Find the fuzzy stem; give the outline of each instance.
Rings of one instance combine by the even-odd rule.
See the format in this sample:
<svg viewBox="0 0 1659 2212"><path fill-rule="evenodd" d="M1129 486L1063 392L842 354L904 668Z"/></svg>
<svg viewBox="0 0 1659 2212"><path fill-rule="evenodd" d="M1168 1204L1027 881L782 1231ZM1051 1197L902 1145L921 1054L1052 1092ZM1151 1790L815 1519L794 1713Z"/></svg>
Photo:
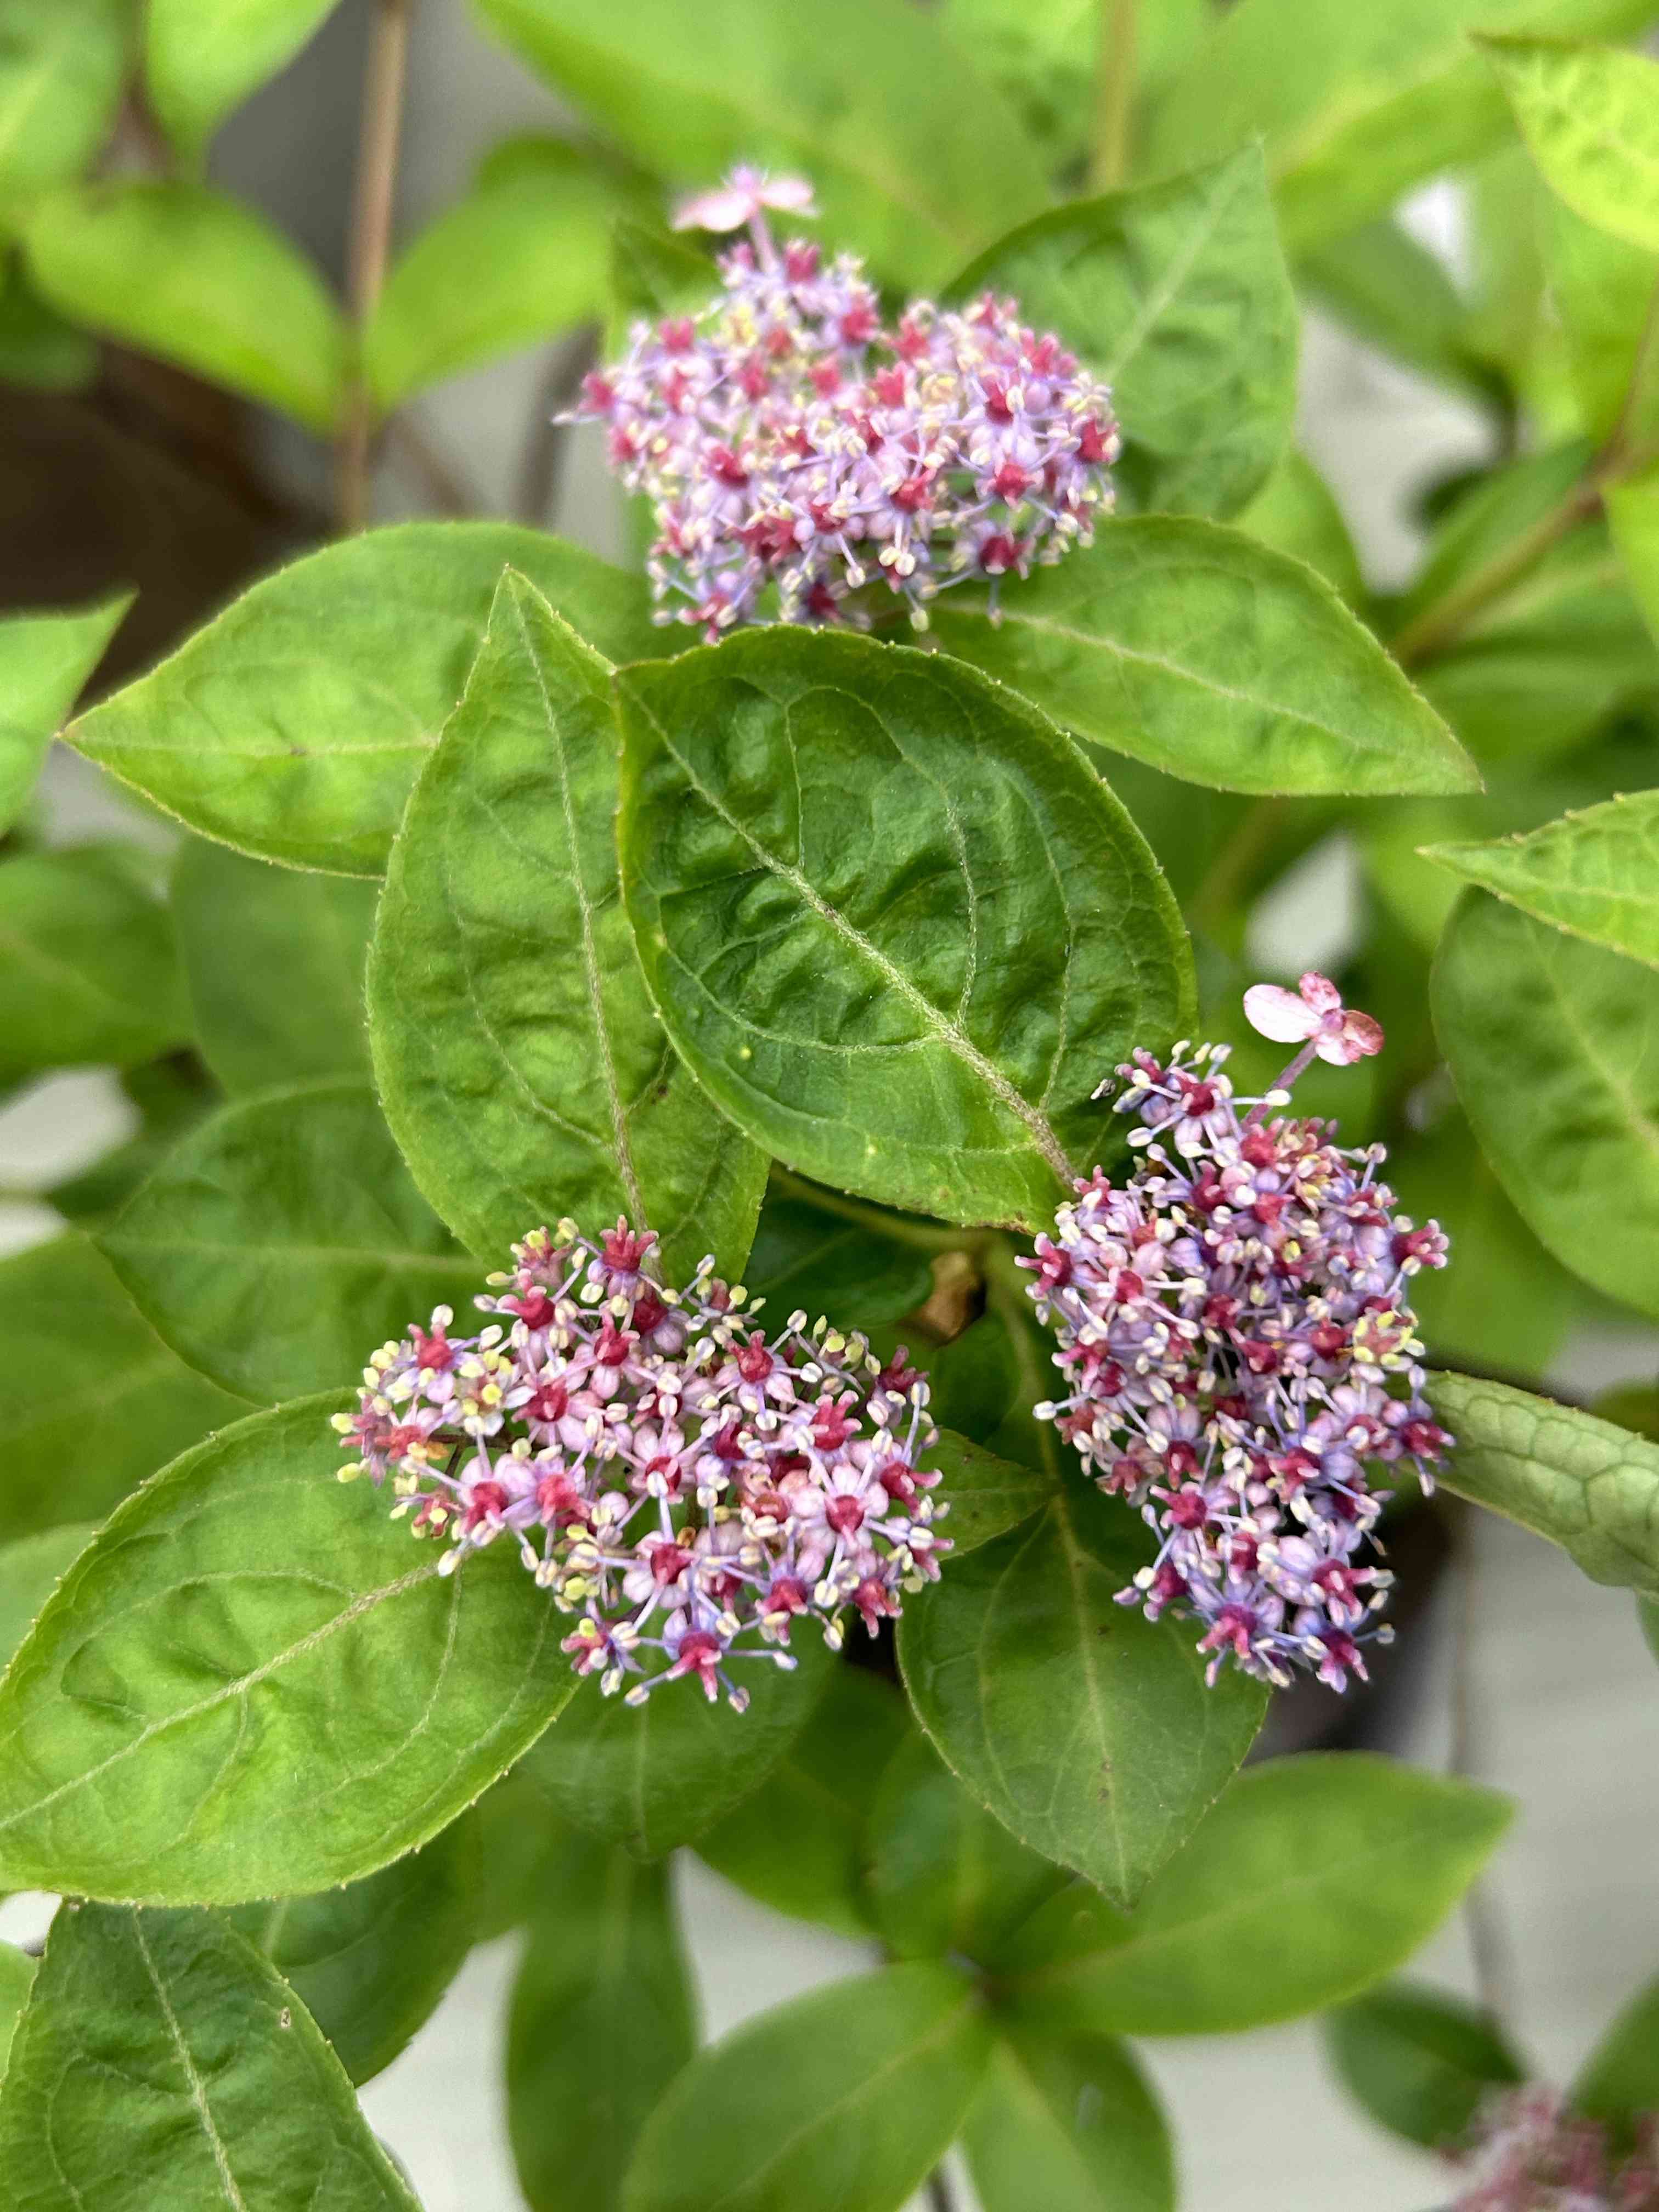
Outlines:
<svg viewBox="0 0 1659 2212"><path fill-rule="evenodd" d="M368 516L371 447L375 425L374 404L361 361L361 343L380 295L387 267L406 78L411 0L377 0L365 70L357 165L348 261L348 304L357 352L337 459L337 523L343 534L362 528Z"/></svg>
<svg viewBox="0 0 1659 2212"><path fill-rule="evenodd" d="M1136 79L1138 0L1102 0L1099 43L1096 72L1094 128L1089 172L1090 189L1097 193L1113 191L1123 184L1129 172L1133 101Z"/></svg>

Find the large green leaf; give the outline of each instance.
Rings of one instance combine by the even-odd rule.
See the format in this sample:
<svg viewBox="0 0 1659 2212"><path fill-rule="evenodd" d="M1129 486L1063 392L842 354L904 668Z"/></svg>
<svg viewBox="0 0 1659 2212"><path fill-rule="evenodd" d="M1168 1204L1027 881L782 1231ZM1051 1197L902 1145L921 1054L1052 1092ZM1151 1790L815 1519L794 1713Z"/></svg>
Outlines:
<svg viewBox="0 0 1659 2212"><path fill-rule="evenodd" d="M96 342L43 300L30 281L21 258L14 257L0 277L0 381L41 392L84 393L95 382L100 362Z"/></svg>
<svg viewBox="0 0 1659 2212"><path fill-rule="evenodd" d="M96 1532L92 1524L71 1524L46 1530L0 1546L0 1673L4 1668L65 1571Z"/></svg>
<svg viewBox="0 0 1659 2212"><path fill-rule="evenodd" d="M678 1926L667 1869L641 1864L624 1851L584 1840L562 1851L552 1864L513 1990L506 2057L507 2122L520 2187L532 2212L614 2212L637 2137L661 2094L696 2050L696 2002Z"/></svg>
<svg viewBox="0 0 1659 2212"><path fill-rule="evenodd" d="M1145 1559L1146 1545L1134 1517L1073 1474L1042 1514L950 1566L939 1583L908 1601L898 1639L904 1680L922 1725L961 1780L1020 1840L1045 1857L1076 1868L1115 1899L1129 1905L1200 1823L1247 1751L1266 1711L1267 1689L1231 1668L1208 1690L1195 1627L1168 1617L1156 1625L1115 1601Z"/></svg>
<svg viewBox="0 0 1659 2212"><path fill-rule="evenodd" d="M0 861L0 1089L50 1068L97 1064L132 1066L185 1041L190 1024L169 917L115 849L90 846L71 850L26 852Z"/></svg>
<svg viewBox="0 0 1659 2212"><path fill-rule="evenodd" d="M478 1899L486 1877L475 1815L469 1810L423 1847L360 1881L311 1895L236 1906L225 1917L271 1961L300 1996L353 2082L364 2083L392 2062L428 2018L468 1954L476 1933Z"/></svg>
<svg viewBox="0 0 1659 2212"><path fill-rule="evenodd" d="M764 1297L770 1319L776 1323L796 1310L834 1317L837 1327L868 1331L921 1307L933 1289L933 1278L927 1250L906 1239L908 1226L894 1216L894 1232L886 1234L872 1212L793 1179L775 1179L763 1204L743 1279L755 1300Z"/></svg>
<svg viewBox="0 0 1659 2212"><path fill-rule="evenodd" d="M678 2077L647 2124L621 2197L629 2212L896 2212L946 2149L976 2089L991 2040L972 1984L944 1965L917 1961L837 1984L766 2013L700 2054Z"/></svg>
<svg viewBox="0 0 1659 2212"><path fill-rule="evenodd" d="M1659 252L1659 66L1641 54L1605 46L1577 46L1554 40L1496 38L1482 41L1536 162L1552 189L1582 218L1650 252Z"/></svg>
<svg viewBox="0 0 1659 2212"><path fill-rule="evenodd" d="M73 178L100 148L114 120L125 71L132 11L127 0L5 0L0 6L0 211L13 216L40 191Z"/></svg>
<svg viewBox="0 0 1659 2212"><path fill-rule="evenodd" d="M1026 0L944 0L939 12L955 39L1010 98L1057 167L1067 167L1085 153L1094 112L1101 31L1099 0L1046 0L1038 7ZM1136 0L1135 70L1138 92L1158 83L1188 57L1211 21L1211 0Z"/></svg>
<svg viewBox="0 0 1659 2212"><path fill-rule="evenodd" d="M1395 2134L1432 2149L1450 2150L1464 2138L1477 2112L1496 2086L1522 2081L1524 2069L1487 2013L1467 2001L1425 1986L1404 1982L1384 1984L1328 2014L1324 2024L1328 2051L1345 2087L1375 2121Z"/></svg>
<svg viewBox="0 0 1659 2212"><path fill-rule="evenodd" d="M625 742L620 831L625 897L650 990L674 1043L724 1111L774 1152L822 1182L952 1220L1038 1224L1052 1216L1073 1162L1099 1143L1103 1117L1090 1094L1132 1044L1173 1034L1191 1007L1188 955L1171 896L1132 823L1070 743L1036 712L951 660L857 637L775 627L619 675Z"/></svg>
<svg viewBox="0 0 1659 2212"><path fill-rule="evenodd" d="M1468 1117L1510 1200L1542 1243L1571 1270L1616 1299L1659 1316L1659 988L1650 969L1555 929L1484 893L1467 893L1443 936L1433 977L1434 1024Z"/></svg>
<svg viewBox="0 0 1659 2212"><path fill-rule="evenodd" d="M1226 517L1237 512L1267 478L1288 440L1295 402L1297 311L1279 238L1259 149L1253 145L1191 175L1052 210L996 242L952 283L951 294L964 298L988 289L1018 297L1025 322L1057 331L1112 388L1126 442L1117 477L1137 508Z"/></svg>
<svg viewBox="0 0 1659 2212"><path fill-rule="evenodd" d="M374 936L368 990L375 1068L387 1116L423 1190L473 1249L501 1252L530 1228L573 1214L593 1231L623 1213L658 1231L668 1279L684 1280L711 1250L734 1277L747 1256L767 1173L767 1157L722 1118L678 1059L650 1006L620 898L615 831L618 744L607 663L582 642L523 576L507 574L463 699L418 781L394 849Z"/></svg>
<svg viewBox="0 0 1659 2212"><path fill-rule="evenodd" d="M1438 1418L1456 1440L1443 1478L1448 1489L1509 1517L1564 1548L1592 1580L1659 1595L1659 1446L1609 1421L1498 1382L1465 1375L1442 1372L1431 1377L1431 1394Z"/></svg>
<svg viewBox="0 0 1659 2212"><path fill-rule="evenodd" d="M1365 588L1358 555L1340 509L1324 479L1298 451L1287 450L1261 490L1237 519L1238 526L1268 547L1306 563L1328 581L1349 605L1358 607L1364 602ZM1176 796L1184 811L1191 809L1192 793L1182 790Z"/></svg>
<svg viewBox="0 0 1659 2212"><path fill-rule="evenodd" d="M52 738L70 709L131 605L132 595L125 593L80 611L62 613L20 615L0 620L0 835L10 830L31 795Z"/></svg>
<svg viewBox="0 0 1659 2212"><path fill-rule="evenodd" d="M436 1833L529 1747L572 1692L556 1613L507 1547L478 1555L447 1578L369 1484L338 1486L339 1444L329 1419L348 1401L332 1395L254 1415L181 1455L118 1510L60 1585L0 1684L0 1886L46 1887L120 1899L222 1903L307 1893L371 1873Z"/></svg>
<svg viewBox="0 0 1659 2212"><path fill-rule="evenodd" d="M0 2112L0 2163L15 2212L418 2212L417 2203L363 2120L343 2071L295 1995L246 1940L205 1911L140 1912L118 1906L81 1905L59 1911L16 2041Z"/></svg>
<svg viewBox="0 0 1659 2212"><path fill-rule="evenodd" d="M963 2142L981 2212L1175 2212L1176 2188L1172 2146L1159 2103L1127 2046L1114 2038L1082 2033L1048 2032L1025 2022L1009 2022L994 2051L982 2087L963 2124Z"/></svg>
<svg viewBox="0 0 1659 2212"><path fill-rule="evenodd" d="M1488 843L1435 845L1428 848L1429 858L1542 921L1654 967L1659 967L1659 793L1649 792L1619 797L1530 832Z"/></svg>
<svg viewBox="0 0 1659 2212"><path fill-rule="evenodd" d="M149 0L145 18L145 75L155 113L179 151L189 158L199 157L222 120L298 52L335 6L335 0Z"/></svg>
<svg viewBox="0 0 1659 2212"><path fill-rule="evenodd" d="M943 1474L937 1500L949 1504L950 1512L941 1527L956 1559L1019 1526L1054 1497L1056 1486L1054 1474L1002 1457L948 1429L940 1429L939 1443L929 1460Z"/></svg>
<svg viewBox="0 0 1659 2212"><path fill-rule="evenodd" d="M88 1167L46 1188L43 1197L72 1224L92 1229L104 1223L124 1205L182 1136L221 1102L221 1093L194 1052L173 1054L121 1073L118 1085L139 1117L134 1133L95 1159Z"/></svg>
<svg viewBox="0 0 1659 2212"><path fill-rule="evenodd" d="M36 1960L12 1945L0 1942L0 2082L3 2082L15 2029L27 2002L36 1972Z"/></svg>
<svg viewBox="0 0 1659 2212"><path fill-rule="evenodd" d="M1659 2111L1659 1979L1653 1980L1635 1996L1598 2044L1571 2087L1569 2100L1578 2111L1609 2124L1620 2141L1632 2137L1637 2119Z"/></svg>
<svg viewBox="0 0 1659 2212"><path fill-rule="evenodd" d="M689 10L678 0L635 0L623 11L603 0L478 0L483 14L521 57L643 162L685 183L708 185L735 162L758 160L807 172L816 185L829 238L868 254L880 271L921 289L935 283L998 233L1041 206L1046 195L1036 150L1010 111L934 21L902 0L794 0L782 11L762 0Z"/></svg>
<svg viewBox="0 0 1659 2212"><path fill-rule="evenodd" d="M444 1304L464 1310L479 1284L479 1266L457 1245L414 1186L367 1085L335 1080L272 1091L228 1106L200 1124L172 1151L97 1241L143 1315L189 1364L247 1400L269 1402L342 1384L356 1377L369 1354Z"/></svg>
<svg viewBox="0 0 1659 2212"><path fill-rule="evenodd" d="M1018 689L1077 734L1191 781L1252 793L1443 793L1479 788L1479 774L1443 724L1322 576L1237 530L1191 519L1142 518L1103 524L1094 544L1004 594L998 618L960 593L946 594L933 612L933 625L945 647Z"/></svg>
<svg viewBox="0 0 1659 2212"><path fill-rule="evenodd" d="M1031 2021L1119 2033L1183 2034L1228 2032L1288 2019L1358 1993L1399 1966L1446 1916L1488 1858L1512 1814L1511 1802L1493 1791L1362 1753L1274 1759L1243 1774L1128 1917L1079 1887L1045 1905L1022 1932L1004 1965L1012 2002Z"/></svg>
<svg viewBox="0 0 1659 2212"><path fill-rule="evenodd" d="M184 1364L137 1313L112 1270L82 1235L64 1235L0 1261L0 1326L14 1360L7 1414L5 1453L0 1462L0 1538L7 1541L30 1533L101 1518L146 1477L214 1426L240 1418L248 1407ZM95 1392L70 1392L64 1382L64 1347L75 1344L96 1345L99 1382Z"/></svg>
<svg viewBox="0 0 1659 2212"><path fill-rule="evenodd" d="M363 978L368 938L374 924L378 886L364 881L304 873L250 860L207 840L191 839L179 859L172 880L172 910L201 1054L228 1092L243 1095L311 1079L369 1073Z"/></svg>
<svg viewBox="0 0 1659 2212"><path fill-rule="evenodd" d="M647 586L574 546L532 530L500 522L416 523L366 533L311 554L255 586L155 670L71 725L70 740L90 758L208 836L286 865L371 876L381 872L410 786L465 686L504 565L522 569L591 644L617 660L666 649L650 620Z"/></svg>
<svg viewBox="0 0 1659 2212"><path fill-rule="evenodd" d="M52 195L31 215L26 234L31 273L42 292L64 313L99 331L281 410L312 429L326 433L335 423L345 390L346 333L340 310L313 266L253 210L206 186L178 182L109 182Z"/></svg>
<svg viewBox="0 0 1659 2212"><path fill-rule="evenodd" d="M1574 389L1589 435L1604 441L1621 428L1631 452L1648 451L1659 435L1659 364L1643 341L1659 274L1656 255L1584 222L1563 204L1551 200L1543 229L1543 251L1553 299L1562 325Z"/></svg>

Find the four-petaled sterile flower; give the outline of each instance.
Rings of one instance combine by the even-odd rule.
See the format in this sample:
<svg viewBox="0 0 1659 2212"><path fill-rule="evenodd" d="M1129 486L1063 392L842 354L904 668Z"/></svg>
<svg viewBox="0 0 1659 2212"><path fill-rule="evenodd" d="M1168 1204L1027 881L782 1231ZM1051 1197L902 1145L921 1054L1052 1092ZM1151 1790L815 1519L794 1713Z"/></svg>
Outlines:
<svg viewBox="0 0 1659 2212"><path fill-rule="evenodd" d="M563 1644L576 1670L639 1703L659 1683L686 1675L742 1709L749 1696L731 1675L731 1662L759 1656L791 1668L790 1636L797 1618L811 1614L833 1647L854 1612L872 1632L900 1610L900 1594L937 1577L945 1505L929 1496L940 1477L924 1465L935 1440L926 1382L898 1358L884 1367L865 1342L794 1314L775 1338L752 1325L760 1304L716 1278L708 1260L684 1292L661 1285L653 1271L654 1237L620 1222L595 1245L564 1221L555 1241L538 1231L514 1248L514 1266L477 1304L493 1318L477 1337L453 1338L450 1310L374 1355L356 1414L335 1418L354 1462L342 1473L392 1480L416 1532L447 1540L441 1571L503 1537L576 1623Z"/></svg>
<svg viewBox="0 0 1659 2212"><path fill-rule="evenodd" d="M1312 970L1302 975L1297 993L1266 982L1251 987L1244 994L1243 1007L1249 1022L1262 1036L1280 1042L1305 1042L1305 1048L1279 1079L1280 1087L1286 1087L1316 1055L1331 1064L1346 1066L1381 1051L1385 1039L1382 1027L1371 1016L1345 1008L1336 987L1324 975Z"/></svg>
<svg viewBox="0 0 1659 2212"><path fill-rule="evenodd" d="M745 164L734 167L722 185L680 202L674 212L672 227L677 231L695 229L724 234L763 220L766 210L811 217L816 214L811 184L805 179L789 177L772 178L765 172Z"/></svg>
<svg viewBox="0 0 1659 2212"><path fill-rule="evenodd" d="M1610 2142L1607 2128L1572 2111L1547 2088L1535 2084L1495 2099L1480 2115L1468 2142L1451 2153L1458 2166L1467 2167L1467 2179L1449 2212L1659 2212L1659 2114L1648 2114L1637 2124L1635 2142L1623 2154Z"/></svg>

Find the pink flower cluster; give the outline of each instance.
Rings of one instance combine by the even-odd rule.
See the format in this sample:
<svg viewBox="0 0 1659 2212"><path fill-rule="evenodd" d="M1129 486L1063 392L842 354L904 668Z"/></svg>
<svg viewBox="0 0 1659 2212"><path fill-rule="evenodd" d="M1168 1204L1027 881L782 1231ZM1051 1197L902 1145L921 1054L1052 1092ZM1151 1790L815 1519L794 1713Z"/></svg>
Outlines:
<svg viewBox="0 0 1659 2212"><path fill-rule="evenodd" d="M1502 2099L1484 2117L1468 2160L1467 2181L1450 2212L1659 2212L1659 2116L1650 2116L1640 2124L1636 2148L1622 2160L1610 2148L1604 2127L1569 2112L1549 2090L1534 2085Z"/></svg>
<svg viewBox="0 0 1659 2212"><path fill-rule="evenodd" d="M1384 1149L1341 1150L1329 1125L1269 1114L1289 1102L1285 1084L1316 1052L1345 1061L1379 1048L1382 1034L1367 1017L1348 1014L1326 979L1310 975L1300 993L1253 998L1252 1018L1272 1034L1308 1039L1307 1048L1263 1099L1237 1099L1224 1069L1227 1047L1177 1044L1165 1065L1143 1051L1118 1073L1142 1162L1121 1186L1097 1171L1060 1212L1054 1237L1037 1239L1033 1298L1057 1333L1066 1394L1035 1409L1058 1426L1104 1491L1125 1495L1158 1534L1158 1552L1120 1600L1198 1620L1212 1683L1224 1658L1279 1686L1304 1667L1340 1691L1351 1670L1364 1677L1361 1643L1392 1632L1376 1625L1391 1577L1370 1559L1386 1492L1372 1490L1368 1468L1414 1468L1425 1486L1450 1440L1431 1418L1407 1287L1419 1268L1444 1265L1447 1240L1435 1224L1414 1228L1377 1176Z"/></svg>
<svg viewBox="0 0 1659 2212"><path fill-rule="evenodd" d="M796 1618L811 1614L838 1648L843 1614L854 1608L871 1631L900 1610L900 1593L938 1575L936 1474L921 1464L938 1436L927 1416L927 1387L899 1355L884 1368L865 1343L794 1314L776 1337L747 1324L745 1293L717 1279L707 1261L684 1292L663 1287L653 1270L653 1236L621 1223L594 1245L568 1220L514 1247L514 1267L476 1302L493 1319L477 1336L453 1337L449 1309L374 1355L356 1413L334 1422L356 1461L341 1476L390 1477L417 1534L448 1540L442 1572L500 1537L516 1544L525 1565L576 1620L563 1644L576 1669L638 1704L660 1682L694 1674L712 1701L722 1689L738 1711L749 1701L729 1662L758 1656L793 1668L788 1643Z"/></svg>
<svg viewBox="0 0 1659 2212"><path fill-rule="evenodd" d="M653 501L657 533L648 562L656 598L713 640L732 625L758 619L812 623L868 619L854 596L872 585L902 597L921 628L928 602L944 586L975 578L991 586L1090 540L1096 514L1111 505L1109 470L1120 447L1108 393L1058 342L1022 325L1014 302L986 295L959 313L914 301L890 330L859 258L844 254L825 266L817 245L794 239L779 250L764 220L766 206L811 212L807 185L743 171L682 212L682 226L750 231L719 263L723 294L700 314L635 325L626 358L589 380L574 416L607 423L611 460L629 489Z"/></svg>

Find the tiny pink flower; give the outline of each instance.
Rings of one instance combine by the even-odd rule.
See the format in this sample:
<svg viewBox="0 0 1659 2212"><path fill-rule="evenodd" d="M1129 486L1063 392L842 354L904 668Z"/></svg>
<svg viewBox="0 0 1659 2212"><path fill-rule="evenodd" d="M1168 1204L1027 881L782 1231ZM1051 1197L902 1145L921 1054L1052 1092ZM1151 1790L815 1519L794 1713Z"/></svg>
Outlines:
<svg viewBox="0 0 1659 2212"><path fill-rule="evenodd" d="M799 177L771 177L764 171L744 164L734 167L720 185L682 201L673 213L672 226L676 231L695 229L715 233L732 232L761 218L767 209L811 218L816 212L811 181Z"/></svg>

